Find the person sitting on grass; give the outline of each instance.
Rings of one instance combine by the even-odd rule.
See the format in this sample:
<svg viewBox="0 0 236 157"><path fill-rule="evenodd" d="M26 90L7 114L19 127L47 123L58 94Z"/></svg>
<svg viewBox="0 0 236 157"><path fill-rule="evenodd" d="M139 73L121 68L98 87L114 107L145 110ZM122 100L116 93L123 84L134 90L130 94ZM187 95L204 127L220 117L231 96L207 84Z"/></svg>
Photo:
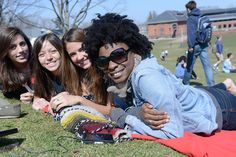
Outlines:
<svg viewBox="0 0 236 157"><path fill-rule="evenodd" d="M236 73L236 69L232 64L231 60L233 59L233 54L232 53L228 53L227 56L227 60L226 58L223 64L223 72L228 73Z"/></svg>
<svg viewBox="0 0 236 157"><path fill-rule="evenodd" d="M2 85L2 91L4 96L8 98L15 98L19 100L24 103L31 103L33 98L33 91L31 90L32 82L31 56L31 51L32 47L30 42L28 38L19 28L15 27L5 27L0 29L0 73L1 73L0 77L0 81Z"/></svg>
<svg viewBox="0 0 236 157"><path fill-rule="evenodd" d="M182 79L183 79L186 68L187 62L187 57L185 56L181 56L177 58L176 68L176 72L175 74L177 78ZM196 74L194 70L192 70L192 72L191 79L195 79L194 80L198 79Z"/></svg>
<svg viewBox="0 0 236 157"><path fill-rule="evenodd" d="M91 26L86 29L86 35L84 43L84 47L91 60L98 68L104 72L104 76L107 76L112 79L116 87L113 92L118 93L120 88L123 90L119 92L126 92L126 98L136 106L141 106L145 102L150 103L155 109L167 112L170 117L170 121L164 125L162 129L154 129L148 126L135 116L131 114L127 114L124 110L117 108L113 108L110 113L111 119L115 121L122 127L127 126L131 132L150 135L154 137L166 139L179 137L183 136L184 131L199 133L211 134L222 129L231 130L236 129L236 114L234 111L236 108L236 96L232 95L236 91L236 87L232 86L225 82L219 84L213 87L201 87L195 88L188 85L184 85L168 70L164 67L158 64L155 56L151 53L152 49L152 44L145 36L140 33L137 25L130 19L124 16L114 13L108 13L104 15L98 15L98 17L92 20Z"/></svg>

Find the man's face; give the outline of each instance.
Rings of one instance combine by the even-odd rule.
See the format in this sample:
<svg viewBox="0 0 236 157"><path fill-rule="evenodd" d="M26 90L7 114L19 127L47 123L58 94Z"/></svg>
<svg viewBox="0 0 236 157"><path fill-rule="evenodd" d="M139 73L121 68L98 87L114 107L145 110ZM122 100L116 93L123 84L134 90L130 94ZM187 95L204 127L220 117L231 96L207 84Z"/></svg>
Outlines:
<svg viewBox="0 0 236 157"><path fill-rule="evenodd" d="M126 44L122 43L113 43L112 45L108 44L107 44L103 46L99 49L99 58L96 62L98 66L101 69L106 73L107 73L110 78L116 83L121 83L126 82L134 66L134 53L131 52Z"/></svg>

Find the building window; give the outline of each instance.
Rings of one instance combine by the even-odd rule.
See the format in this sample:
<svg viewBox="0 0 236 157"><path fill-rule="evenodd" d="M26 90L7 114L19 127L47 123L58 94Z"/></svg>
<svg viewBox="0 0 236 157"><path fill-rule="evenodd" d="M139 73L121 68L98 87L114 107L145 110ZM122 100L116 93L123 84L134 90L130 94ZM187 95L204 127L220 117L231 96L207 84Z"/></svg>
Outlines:
<svg viewBox="0 0 236 157"><path fill-rule="evenodd" d="M236 23L235 24L234 22L233 27L236 27Z"/></svg>
<svg viewBox="0 0 236 157"><path fill-rule="evenodd" d="M230 24L229 23L228 28L231 28L233 26Z"/></svg>
<svg viewBox="0 0 236 157"><path fill-rule="evenodd" d="M227 28L226 23L225 25L224 23L223 28Z"/></svg>
<svg viewBox="0 0 236 157"><path fill-rule="evenodd" d="M218 29L221 29L223 27L220 25L218 25Z"/></svg>
<svg viewBox="0 0 236 157"><path fill-rule="evenodd" d="M163 36L164 34L164 28L160 28L160 36Z"/></svg>

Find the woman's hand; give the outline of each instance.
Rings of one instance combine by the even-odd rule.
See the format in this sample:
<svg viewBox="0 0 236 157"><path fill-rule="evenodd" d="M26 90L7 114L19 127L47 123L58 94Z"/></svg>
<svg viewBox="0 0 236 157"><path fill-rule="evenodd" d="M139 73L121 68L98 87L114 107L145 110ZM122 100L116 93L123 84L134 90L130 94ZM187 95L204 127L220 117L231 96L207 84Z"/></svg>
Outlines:
<svg viewBox="0 0 236 157"><path fill-rule="evenodd" d="M82 99L84 99L83 97L79 96L71 95L67 92L63 92L61 93L60 93L57 95L51 98L50 104L50 108L51 107L53 111L59 111L62 107L75 105L76 104L81 103Z"/></svg>
<svg viewBox="0 0 236 157"><path fill-rule="evenodd" d="M43 98L41 98L35 97L33 103L32 107L34 108L32 109L38 110L42 110L47 106L49 105L49 102Z"/></svg>
<svg viewBox="0 0 236 157"><path fill-rule="evenodd" d="M29 92L25 93L24 93L20 95L20 101L27 104L31 103L33 99L34 95L33 93Z"/></svg>
<svg viewBox="0 0 236 157"><path fill-rule="evenodd" d="M159 111L153 108L153 106L148 103L144 103L141 108L140 113L145 123L151 127L155 129L159 129L163 128L165 123L168 123L170 118L167 114L166 112Z"/></svg>

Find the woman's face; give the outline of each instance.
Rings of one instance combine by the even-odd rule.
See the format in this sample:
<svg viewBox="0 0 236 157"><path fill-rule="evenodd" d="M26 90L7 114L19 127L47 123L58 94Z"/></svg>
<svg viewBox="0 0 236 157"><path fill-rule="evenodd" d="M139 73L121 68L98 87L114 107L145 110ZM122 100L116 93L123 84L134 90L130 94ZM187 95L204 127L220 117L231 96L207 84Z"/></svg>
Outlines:
<svg viewBox="0 0 236 157"><path fill-rule="evenodd" d="M54 74L55 75L57 75L57 73L59 69L61 62L61 56L57 49L48 41L46 39L43 44L41 49L38 55L38 59L42 67L43 67Z"/></svg>
<svg viewBox="0 0 236 157"><path fill-rule="evenodd" d="M67 42L66 45L66 50L68 53L73 63L83 69L88 69L91 65L91 63L88 57L88 54L83 51L81 51L82 42Z"/></svg>
<svg viewBox="0 0 236 157"><path fill-rule="evenodd" d="M8 56L15 66L20 67L22 65L26 64L28 61L29 53L29 49L27 44L23 37L20 35L16 35L12 40L10 44L9 53L8 51Z"/></svg>
<svg viewBox="0 0 236 157"><path fill-rule="evenodd" d="M107 73L110 78L116 83L122 83L126 82L131 73L134 66L134 53L132 53L129 49L128 45L127 45L124 43L113 43L113 45L107 44L103 46L99 49L99 58L101 65L105 68L99 68L105 72L103 73Z"/></svg>

